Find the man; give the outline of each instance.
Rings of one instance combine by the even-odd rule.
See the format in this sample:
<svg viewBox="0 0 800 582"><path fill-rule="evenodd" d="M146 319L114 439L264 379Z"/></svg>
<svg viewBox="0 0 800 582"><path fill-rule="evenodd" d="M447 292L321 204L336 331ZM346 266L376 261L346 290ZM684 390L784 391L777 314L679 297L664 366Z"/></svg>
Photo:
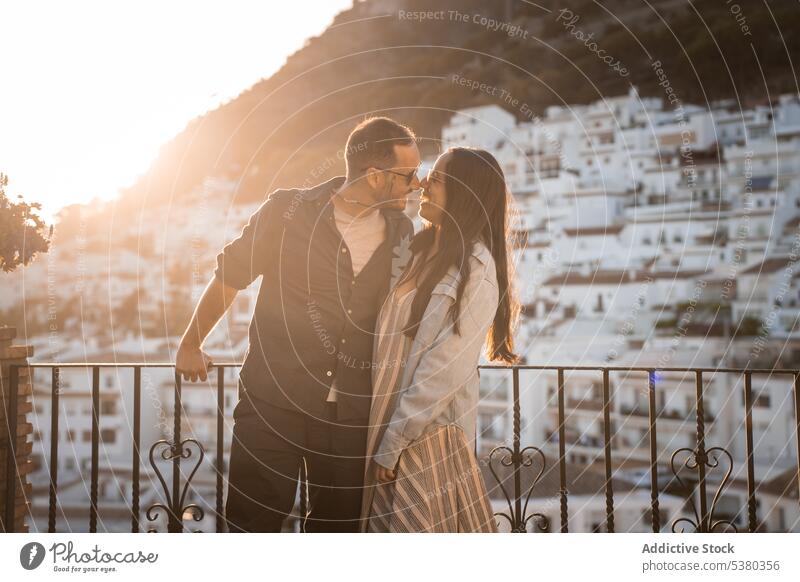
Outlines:
<svg viewBox="0 0 800 582"><path fill-rule="evenodd" d="M240 373L238 403L234 411L226 518L230 532L277 532L294 505L301 463L306 462L309 484L310 508L305 531L357 531L363 485L367 428L370 407L373 334L378 312L388 292L400 253L413 234L413 225L403 212L408 194L419 187L417 171L421 159L412 130L390 119L382 117L364 120L350 133L345 150L346 174L309 189L276 190L252 216L239 237L221 250L213 278L201 298L178 350L176 368L186 380L205 380L210 360L200 347L240 290L262 275L262 281L249 332L249 349Z"/></svg>

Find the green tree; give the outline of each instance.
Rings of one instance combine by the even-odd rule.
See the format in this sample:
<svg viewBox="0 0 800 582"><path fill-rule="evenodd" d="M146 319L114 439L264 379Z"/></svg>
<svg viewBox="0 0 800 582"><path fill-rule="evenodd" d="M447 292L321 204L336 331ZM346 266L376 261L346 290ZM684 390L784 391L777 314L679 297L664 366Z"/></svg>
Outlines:
<svg viewBox="0 0 800 582"><path fill-rule="evenodd" d="M5 272L12 272L20 265L26 265L33 260L37 253L48 252L53 229L51 224L47 238L43 234L46 225L36 213L42 206L38 203L27 203L23 201L21 196L17 196L20 202L11 202L4 191L8 183L8 177L0 172L0 267Z"/></svg>

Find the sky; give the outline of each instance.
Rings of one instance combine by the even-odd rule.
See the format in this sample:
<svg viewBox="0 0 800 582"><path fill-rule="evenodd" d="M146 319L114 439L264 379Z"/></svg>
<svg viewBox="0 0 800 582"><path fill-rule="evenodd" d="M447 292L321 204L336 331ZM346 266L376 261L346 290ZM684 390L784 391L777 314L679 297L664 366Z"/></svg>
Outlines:
<svg viewBox="0 0 800 582"><path fill-rule="evenodd" d="M88 202L95 198L110 199L148 168L160 146L183 129L191 119L233 98L253 84L278 70L287 56L300 48L308 37L320 34L338 12L350 6L353 0L294 0L290 2L198 1L74 1L4 0L0 5L0 162L0 172L9 176L6 194L13 198L21 193L26 201L43 203L43 216L50 217L64 205Z"/></svg>

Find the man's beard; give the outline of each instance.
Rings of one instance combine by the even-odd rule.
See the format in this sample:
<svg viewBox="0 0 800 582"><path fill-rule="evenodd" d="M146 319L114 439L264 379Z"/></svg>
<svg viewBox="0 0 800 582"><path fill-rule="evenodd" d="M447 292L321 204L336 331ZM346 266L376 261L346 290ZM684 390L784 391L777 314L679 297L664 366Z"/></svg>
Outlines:
<svg viewBox="0 0 800 582"><path fill-rule="evenodd" d="M389 192L376 197L376 207L383 208L401 210L405 210L407 203L407 198L411 191L409 190L402 194L393 194Z"/></svg>

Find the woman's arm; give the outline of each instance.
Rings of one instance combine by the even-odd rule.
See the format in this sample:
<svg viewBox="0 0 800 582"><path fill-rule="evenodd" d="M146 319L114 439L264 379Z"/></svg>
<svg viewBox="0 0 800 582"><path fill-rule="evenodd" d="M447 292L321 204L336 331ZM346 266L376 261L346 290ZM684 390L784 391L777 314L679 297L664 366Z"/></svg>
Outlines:
<svg viewBox="0 0 800 582"><path fill-rule="evenodd" d="M399 395L397 406L374 458L377 463L386 468L394 468L402 450L412 441L419 437L427 426L443 412L457 389L465 384L476 369L487 332L494 318L498 304L499 294L494 273L488 274L487 267L495 268L493 264L487 265L478 263L471 268L470 279L465 289L459 321L460 334L456 334L451 317L438 319L444 323L432 344L422 355L409 386ZM437 318L434 314L447 313L454 300L450 294L434 293L424 316Z"/></svg>

